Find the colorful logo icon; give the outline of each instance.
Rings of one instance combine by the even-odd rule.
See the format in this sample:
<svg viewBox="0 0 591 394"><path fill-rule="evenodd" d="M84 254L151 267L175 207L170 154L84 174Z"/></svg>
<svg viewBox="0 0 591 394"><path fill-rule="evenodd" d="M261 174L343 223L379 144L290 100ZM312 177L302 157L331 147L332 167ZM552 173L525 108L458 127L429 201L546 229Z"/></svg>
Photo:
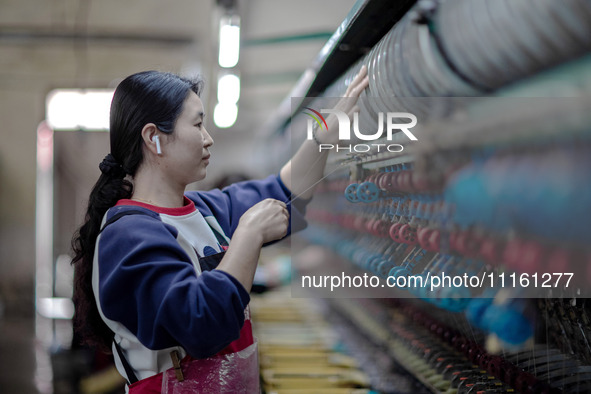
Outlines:
<svg viewBox="0 0 591 394"><path fill-rule="evenodd" d="M307 112L303 112L307 115L311 117L317 122L318 126L322 129L322 124L324 124L325 130L329 130L328 129L327 123L324 117L317 111L313 109L308 107L304 107L304 108L313 112L313 114Z"/></svg>

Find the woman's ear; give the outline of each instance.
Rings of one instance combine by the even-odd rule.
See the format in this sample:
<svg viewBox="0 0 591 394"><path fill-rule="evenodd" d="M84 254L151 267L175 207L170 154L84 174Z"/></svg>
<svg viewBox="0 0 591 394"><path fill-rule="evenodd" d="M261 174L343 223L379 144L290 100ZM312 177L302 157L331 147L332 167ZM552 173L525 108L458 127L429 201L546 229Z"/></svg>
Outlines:
<svg viewBox="0 0 591 394"><path fill-rule="evenodd" d="M148 150L157 155L161 155L162 151L160 142L159 133L160 133L157 127L152 123L147 123L143 128L141 132L142 138Z"/></svg>

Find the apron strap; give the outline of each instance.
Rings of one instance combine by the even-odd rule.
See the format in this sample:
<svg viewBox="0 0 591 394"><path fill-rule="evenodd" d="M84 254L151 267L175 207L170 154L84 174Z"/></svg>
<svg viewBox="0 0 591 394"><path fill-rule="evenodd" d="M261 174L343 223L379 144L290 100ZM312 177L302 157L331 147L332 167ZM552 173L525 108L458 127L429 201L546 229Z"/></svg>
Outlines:
<svg viewBox="0 0 591 394"><path fill-rule="evenodd" d="M137 382L139 380L138 379L133 370L133 369L125 357L124 358L123 352L119 344L115 341L114 342L114 343L117 353L126 373L128 381L130 385Z"/></svg>
<svg viewBox="0 0 591 394"><path fill-rule="evenodd" d="M138 379L128 361L123 354L123 351L120 345L114 340L113 342L115 346L116 351L126 373L128 382L130 385L137 382ZM99 233L103 231L107 226L115 222L124 216L135 214L141 214L151 216L150 214L141 210L128 210L116 214L107 221L101 229Z"/></svg>

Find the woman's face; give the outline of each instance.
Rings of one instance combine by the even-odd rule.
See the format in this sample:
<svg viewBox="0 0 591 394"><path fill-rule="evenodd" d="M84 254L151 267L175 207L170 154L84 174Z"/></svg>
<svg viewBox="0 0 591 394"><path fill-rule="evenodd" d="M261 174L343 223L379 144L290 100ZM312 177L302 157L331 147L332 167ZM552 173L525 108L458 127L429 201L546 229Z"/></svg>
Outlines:
<svg viewBox="0 0 591 394"><path fill-rule="evenodd" d="M186 185L193 182L204 179L206 175L206 168L209 163L210 154L208 150L213 144L213 140L204 127L204 109L201 99L191 90L183 105L182 111L177 120L175 126L172 136L166 135L162 136L167 140L163 147L163 151L166 150L167 159L164 164L168 173L177 181Z"/></svg>

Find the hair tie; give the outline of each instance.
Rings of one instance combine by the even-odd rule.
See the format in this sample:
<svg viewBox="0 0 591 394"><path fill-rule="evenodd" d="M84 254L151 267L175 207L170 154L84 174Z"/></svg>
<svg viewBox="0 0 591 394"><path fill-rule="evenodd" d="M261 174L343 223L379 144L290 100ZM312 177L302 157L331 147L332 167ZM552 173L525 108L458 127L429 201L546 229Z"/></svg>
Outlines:
<svg viewBox="0 0 591 394"><path fill-rule="evenodd" d="M121 179L125 177L126 173L121 164L115 159L110 152L103 160L99 165L100 170L104 174L112 177Z"/></svg>

